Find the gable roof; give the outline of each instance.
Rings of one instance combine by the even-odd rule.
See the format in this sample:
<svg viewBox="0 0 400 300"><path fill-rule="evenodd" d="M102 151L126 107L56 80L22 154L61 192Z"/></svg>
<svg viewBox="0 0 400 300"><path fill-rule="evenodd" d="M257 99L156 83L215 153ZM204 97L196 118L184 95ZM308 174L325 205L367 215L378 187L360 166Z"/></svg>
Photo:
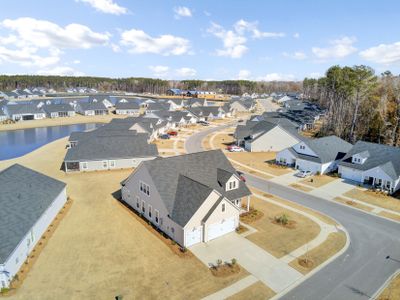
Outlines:
<svg viewBox="0 0 400 300"><path fill-rule="evenodd" d="M128 102L124 102L118 101L115 105L115 109L120 110L124 110L122 109L128 110L132 109L136 110L140 109L140 105L137 101L125 100Z"/></svg>
<svg viewBox="0 0 400 300"><path fill-rule="evenodd" d="M100 101L98 102L81 102L78 104L81 108L83 111L94 110L107 110L107 109L104 103Z"/></svg>
<svg viewBox="0 0 400 300"><path fill-rule="evenodd" d="M5 107L5 111L7 112L9 116L21 114L37 114L44 113L43 109L36 106L38 105L31 103L19 103L17 104L7 104Z"/></svg>
<svg viewBox="0 0 400 300"><path fill-rule="evenodd" d="M356 169L365 171L379 166L383 169L384 172L394 180L398 179L400 176L400 148L391 146L373 143L362 141L358 141L351 149L339 164L339 165ZM362 157L367 158L363 164L355 164L351 162L352 157L357 154L361 154Z"/></svg>
<svg viewBox="0 0 400 300"><path fill-rule="evenodd" d="M185 226L187 222L197 209L205 200L210 193L214 190L229 200L233 200L252 194L243 181L239 181L239 188L225 192L225 186L220 181L226 180L229 174L238 174L221 150L207 151L165 158L157 158L153 160L141 163L148 171L173 221L182 226ZM184 211L189 208L189 212Z"/></svg>
<svg viewBox="0 0 400 300"><path fill-rule="evenodd" d="M65 112L74 111L74 110L71 105L65 104L50 104L48 105L44 105L43 108L46 113L50 114L54 112Z"/></svg>
<svg viewBox="0 0 400 300"><path fill-rule="evenodd" d="M62 182L30 169L17 164L15 164L0 172L0 264L5 262L23 238L62 191L65 188L66 184Z"/></svg>

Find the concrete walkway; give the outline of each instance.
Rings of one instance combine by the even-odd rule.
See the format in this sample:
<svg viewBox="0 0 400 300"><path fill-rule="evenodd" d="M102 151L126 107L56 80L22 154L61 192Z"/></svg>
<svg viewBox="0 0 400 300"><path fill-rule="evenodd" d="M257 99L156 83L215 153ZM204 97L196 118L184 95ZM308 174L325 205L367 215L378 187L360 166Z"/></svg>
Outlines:
<svg viewBox="0 0 400 300"><path fill-rule="evenodd" d="M284 262L278 259L245 238L234 232L213 240L207 243L200 243L193 246L190 249L205 265L216 264L218 259L229 262L235 257L239 264L255 277L277 293L283 290L304 276L301 273L289 266ZM235 286L230 286L229 288L237 290Z"/></svg>

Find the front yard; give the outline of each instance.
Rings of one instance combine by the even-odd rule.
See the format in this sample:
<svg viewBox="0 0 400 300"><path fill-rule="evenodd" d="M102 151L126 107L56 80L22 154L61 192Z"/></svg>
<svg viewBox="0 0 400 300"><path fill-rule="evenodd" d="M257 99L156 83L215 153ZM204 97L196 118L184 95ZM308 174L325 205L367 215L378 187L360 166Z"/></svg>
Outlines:
<svg viewBox="0 0 400 300"><path fill-rule="evenodd" d="M359 200L371 204L395 211L400 212L400 199L384 194L380 192L376 192L371 190L364 190L366 191L356 188L345 193L344 196L345 196Z"/></svg>
<svg viewBox="0 0 400 300"><path fill-rule="evenodd" d="M291 170L285 167L281 166L275 164L276 152L239 152L237 153L227 153L227 157L244 165L248 167L256 169L267 173L272 175L277 176L283 175L291 172Z"/></svg>
<svg viewBox="0 0 400 300"><path fill-rule="evenodd" d="M226 299L231 300L244 300L248 299L257 300L264 300L272 298L276 293L271 289L262 283L262 282L259 281L255 283L244 289L238 293Z"/></svg>
<svg viewBox="0 0 400 300"><path fill-rule="evenodd" d="M71 207L58 226L19 289L9 298L14 299L114 299L117 294L127 299L155 299L159 298L176 299L198 299L214 293L244 277L248 273L242 272L226 277L215 277L205 265L193 256L181 257L149 230L113 197L120 188L120 182L130 174L133 170L122 170L73 174L66 174L60 170L62 160L66 151L65 146L67 139L61 139L45 146L21 158L0 162L0 170L16 162L66 182L68 194L74 201Z"/></svg>
<svg viewBox="0 0 400 300"><path fill-rule="evenodd" d="M320 230L319 225L304 216L279 206L262 200L253 196L251 200L252 206L263 214L261 218L255 218L257 220L247 223L259 231L246 237L260 247L264 249L276 257L279 258L287 254L313 239L319 234ZM276 218L281 216L285 214L290 222L291 226L286 226L277 222L276 223Z"/></svg>

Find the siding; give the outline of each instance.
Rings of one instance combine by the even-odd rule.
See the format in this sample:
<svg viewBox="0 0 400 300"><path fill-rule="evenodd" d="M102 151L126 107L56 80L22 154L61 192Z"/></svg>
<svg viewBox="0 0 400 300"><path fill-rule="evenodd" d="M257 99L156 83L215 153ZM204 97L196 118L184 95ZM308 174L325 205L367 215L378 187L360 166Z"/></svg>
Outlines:
<svg viewBox="0 0 400 300"><path fill-rule="evenodd" d="M294 137L278 126L277 126L268 132L267 132L250 143L246 142L246 149L253 152L259 152L272 151L276 152L293 146L300 141Z"/></svg>
<svg viewBox="0 0 400 300"><path fill-rule="evenodd" d="M82 163L84 162L80 162L80 171L93 171L110 170L117 169L134 168L136 167L143 161L154 159L156 157L146 157L144 158L129 158L110 160L107 159L101 160L86 161L88 168L86 169L82 169ZM115 167L110 167L110 163L111 161L115 161ZM103 164L104 161L107 161L107 167L104 167Z"/></svg>

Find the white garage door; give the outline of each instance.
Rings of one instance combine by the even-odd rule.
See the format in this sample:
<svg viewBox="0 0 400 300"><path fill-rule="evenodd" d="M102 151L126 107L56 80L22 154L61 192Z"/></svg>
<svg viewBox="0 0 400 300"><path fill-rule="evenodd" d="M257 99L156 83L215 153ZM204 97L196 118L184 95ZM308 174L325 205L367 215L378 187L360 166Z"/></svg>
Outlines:
<svg viewBox="0 0 400 300"><path fill-rule="evenodd" d="M233 231L235 230L235 224L234 217L231 217L233 218L223 220L223 221L213 224L211 224L208 228L208 240L211 240L216 238Z"/></svg>
<svg viewBox="0 0 400 300"><path fill-rule="evenodd" d="M185 233L185 246L188 247L195 244L200 243L202 240L202 226L200 226L194 229Z"/></svg>

